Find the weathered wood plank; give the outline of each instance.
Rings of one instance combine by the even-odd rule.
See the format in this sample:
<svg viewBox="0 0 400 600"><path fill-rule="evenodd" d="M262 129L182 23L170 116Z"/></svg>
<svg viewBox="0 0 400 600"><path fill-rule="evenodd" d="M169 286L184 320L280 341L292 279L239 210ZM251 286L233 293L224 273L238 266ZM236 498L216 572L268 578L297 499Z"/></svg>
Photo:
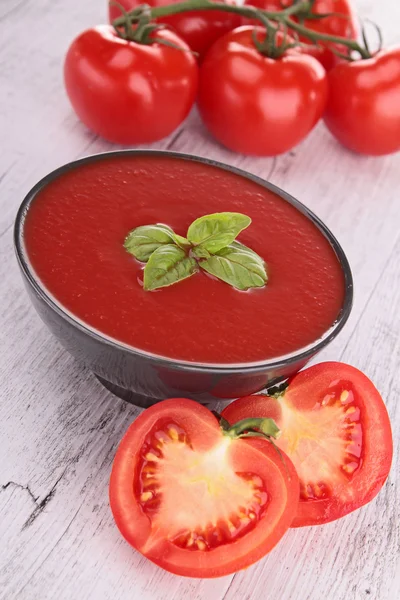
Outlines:
<svg viewBox="0 0 400 600"><path fill-rule="evenodd" d="M131 550L115 529L108 506L108 479L115 447L138 410L111 396L55 342L36 317L23 290L12 251L11 226L19 202L32 185L50 170L79 156L116 148L87 131L73 115L63 89L61 63L69 42L81 29L106 18L106 3L53 0L34 1L5 0L0 7L0 46L2 55L0 125L4 142L0 149L0 438L0 598L44 600L55 598L165 600L197 599L224 600L274 598L282 600L315 600L321 597L338 600L393 600L400 597L399 541L400 495L395 475L399 473L397 456L388 485L372 504L339 522L321 528L292 531L269 557L241 574L212 581L189 580L168 575ZM354 271L356 291L355 310L345 330L321 357L344 360L361 368L373 379L388 402L395 433L400 424L398 397L400 280L399 209L397 194L400 155L376 160L354 156L337 145L321 124L302 145L278 159L258 159L232 154L211 140L195 112L180 130L154 147L198 154L230 163L272 180L305 202L332 228L346 250ZM359 0L361 12L381 24L389 42L399 41L400 4L392 0L383 3Z"/></svg>

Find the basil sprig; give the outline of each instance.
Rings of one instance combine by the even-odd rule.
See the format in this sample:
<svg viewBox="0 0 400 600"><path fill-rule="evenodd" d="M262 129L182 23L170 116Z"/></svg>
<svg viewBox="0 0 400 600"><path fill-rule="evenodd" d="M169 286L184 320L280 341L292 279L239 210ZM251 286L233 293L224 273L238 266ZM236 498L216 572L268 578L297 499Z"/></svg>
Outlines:
<svg viewBox="0 0 400 600"><path fill-rule="evenodd" d="M264 286L268 279L264 260L251 249L235 240L238 234L251 224L251 220L248 216L238 213L223 212L204 216L197 219L191 224L185 237L178 235L168 226L161 224L142 226L138 227L129 233L124 244L126 250L138 260L146 263L144 270L144 290L150 291L171 285L189 277L198 272L200 268L237 289L242 290Z"/></svg>

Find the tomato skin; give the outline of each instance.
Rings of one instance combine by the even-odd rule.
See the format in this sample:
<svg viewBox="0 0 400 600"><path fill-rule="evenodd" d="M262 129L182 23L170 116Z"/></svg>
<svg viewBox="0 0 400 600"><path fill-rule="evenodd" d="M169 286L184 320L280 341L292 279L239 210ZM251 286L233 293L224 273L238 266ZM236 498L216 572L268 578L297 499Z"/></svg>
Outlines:
<svg viewBox="0 0 400 600"><path fill-rule="evenodd" d="M139 471L138 463L141 450L151 431L161 422L176 423L184 430L190 439L191 447L200 457L216 448L227 438L223 436L217 420L207 408L191 400L177 398L164 401L147 409L132 423L121 442L116 454L110 480L110 505L116 523L122 534L129 543L157 565L175 574L191 577L211 578L226 575L247 567L261 558L275 546L290 526L297 511L299 486L297 474L290 460L285 456L283 461L273 446L265 439L257 438L234 440L230 443L226 463L232 471L240 473L253 471L267 482L268 506L265 518L259 520L255 528L229 544L224 543L203 553L178 547L174 544L171 526L174 516L158 521L153 532L151 519L143 510L135 493L135 487ZM180 508L179 501L183 492L175 495L173 511L175 516ZM174 486L172 479L168 479L168 486ZM196 508L191 505L191 513ZM163 496L167 493L163 487Z"/></svg>
<svg viewBox="0 0 400 600"><path fill-rule="evenodd" d="M348 484L341 484L336 481L333 485L333 494L328 498L312 500L300 500L297 516L292 523L292 527L297 527L322 524L336 520L370 502L378 493L387 479L392 461L393 446L390 422L386 408L379 393L371 381L361 371L343 363L328 362L318 364L302 371L289 380L289 386L282 400L260 395L248 396L235 401L226 407L222 413L223 417L232 422L252 416L273 418L281 429L283 438L285 431L283 403L287 394L289 403L305 415L307 411L312 411L322 391L339 382L351 383L358 398L357 405L361 412L362 434L362 459L359 467ZM292 458L296 467L296 459L294 454ZM276 444L281 444L280 437Z"/></svg>
<svg viewBox="0 0 400 600"><path fill-rule="evenodd" d="M390 154L400 150L400 46L390 49L381 51L372 58L338 65L329 75L330 94L324 119L329 130L344 146L357 153L375 156Z"/></svg>
<svg viewBox="0 0 400 600"><path fill-rule="evenodd" d="M120 39L111 26L103 25L85 31L74 40L67 53L64 65L64 75L66 90L74 110L85 125L99 135L112 142L123 144L136 144L154 142L167 136L179 126L189 113L196 95L198 82L198 67L195 59L184 42L175 34L169 30L158 31L156 36L185 49L181 50L156 43L147 46Z"/></svg>
<svg viewBox="0 0 400 600"><path fill-rule="evenodd" d="M325 108L327 96L327 83L325 70L315 59L296 50L287 52L284 56L276 60L264 56L255 48L252 36L253 26L243 26L227 34L218 40L209 51L201 67L198 103L201 116L205 124L218 141L231 150L251 155L272 156L286 152L299 143L311 130L322 115ZM255 28L261 41L265 38L265 29Z"/></svg>
<svg viewBox="0 0 400 600"><path fill-rule="evenodd" d="M317 32L350 39L357 39L356 16L349 0L316 0L312 10L312 14L317 14L336 13L344 17L333 16L317 20L304 20L304 26ZM321 41L318 46L312 44L309 39L304 36L298 36L303 43L309 44L309 48L305 51L318 59L328 72L332 68L342 60L328 48L332 47L343 54L347 54L347 48L341 45L325 43ZM244 5L251 5L264 10L271 11L280 11L284 7L288 7L293 5L293 0L245 0ZM294 16L292 20L297 20Z"/></svg>
<svg viewBox="0 0 400 600"><path fill-rule="evenodd" d="M220 37L229 31L241 25L241 16L237 14L220 11L194 11L163 17L158 20L166 24L170 27L186 42L193 51L198 53L200 60L215 41ZM146 3L152 7L159 7L180 2L182 0L150 0ZM128 11L142 4L142 0L121 0L120 4ZM117 6L109 5L109 16L110 22L122 15ZM234 0L225 0L227 4L235 4Z"/></svg>

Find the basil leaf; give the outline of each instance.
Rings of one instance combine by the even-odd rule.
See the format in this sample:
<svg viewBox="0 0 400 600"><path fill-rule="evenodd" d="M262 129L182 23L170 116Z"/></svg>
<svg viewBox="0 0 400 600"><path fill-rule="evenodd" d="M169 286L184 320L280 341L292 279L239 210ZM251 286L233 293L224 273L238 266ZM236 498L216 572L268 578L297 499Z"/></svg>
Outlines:
<svg viewBox="0 0 400 600"><path fill-rule="evenodd" d="M252 288L264 286L268 279L265 263L262 258L249 248L237 242L234 242L206 260L200 262L200 266L206 271L221 280L240 290L246 290Z"/></svg>
<svg viewBox="0 0 400 600"><path fill-rule="evenodd" d="M184 237L174 233L173 231L173 237L176 244L181 248L185 250L186 249L190 249L192 246L192 244Z"/></svg>
<svg viewBox="0 0 400 600"><path fill-rule="evenodd" d="M138 227L129 233L125 240L124 245L125 249L137 259L142 262L147 262L153 252L161 246L175 243L173 230L167 226L162 224L158 224L154 225L147 225Z"/></svg>
<svg viewBox="0 0 400 600"><path fill-rule="evenodd" d="M151 255L144 270L144 290L149 291L168 286L189 277L198 271L197 262L192 258L188 256L184 250L174 245L162 245L155 250Z"/></svg>
<svg viewBox="0 0 400 600"><path fill-rule="evenodd" d="M190 226L187 233L187 238L193 245L202 247L210 253L215 254L220 250L233 242L239 233L250 225L251 220L248 216L238 213L223 212L225 213L217 213L201 217L195 220Z"/></svg>
<svg viewBox="0 0 400 600"><path fill-rule="evenodd" d="M200 245L201 246L196 246L196 247L192 249L192 255L196 258L198 259L203 258L208 258L212 255L207 250Z"/></svg>

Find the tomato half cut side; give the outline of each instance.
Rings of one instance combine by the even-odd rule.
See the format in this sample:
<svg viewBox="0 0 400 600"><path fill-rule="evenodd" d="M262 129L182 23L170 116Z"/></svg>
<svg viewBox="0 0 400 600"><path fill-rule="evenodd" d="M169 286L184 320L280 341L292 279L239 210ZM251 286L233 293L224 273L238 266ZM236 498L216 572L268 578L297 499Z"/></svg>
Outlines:
<svg viewBox="0 0 400 600"><path fill-rule="evenodd" d="M116 523L122 534L130 544L153 562L170 572L185 576L206 578L223 576L244 568L261 558L274 547L290 526L298 508L299 486L297 474L290 460L281 456L268 440L257 438L235 439L223 433L215 416L206 408L193 401L184 399L170 399L153 406L142 413L130 427L117 450L110 481L110 504Z"/></svg>
<svg viewBox="0 0 400 600"><path fill-rule="evenodd" d="M223 411L222 416L230 422L251 417L269 417L274 419L281 430L281 436L276 443L292 460L300 478L300 501L297 515L293 522L293 527L326 523L337 519L363 506L375 497L387 478L391 464L393 449L391 428L387 410L379 393L373 384L362 372L346 364L335 362L328 362L316 365L301 372L292 378L283 394L277 398L263 395L248 396L233 402Z"/></svg>

